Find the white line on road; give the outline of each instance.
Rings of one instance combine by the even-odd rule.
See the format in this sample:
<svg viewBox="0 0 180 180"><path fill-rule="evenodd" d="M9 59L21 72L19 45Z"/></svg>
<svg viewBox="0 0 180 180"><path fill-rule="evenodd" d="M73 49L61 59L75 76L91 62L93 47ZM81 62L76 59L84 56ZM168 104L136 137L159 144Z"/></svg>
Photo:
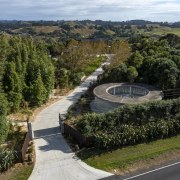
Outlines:
<svg viewBox="0 0 180 180"><path fill-rule="evenodd" d="M166 166L164 166L160 168L155 169L144 173L133 176L128 178L122 180L127 180L135 178L141 176L151 173L157 171L164 169L169 167L174 166L178 164L180 164L180 161Z"/></svg>

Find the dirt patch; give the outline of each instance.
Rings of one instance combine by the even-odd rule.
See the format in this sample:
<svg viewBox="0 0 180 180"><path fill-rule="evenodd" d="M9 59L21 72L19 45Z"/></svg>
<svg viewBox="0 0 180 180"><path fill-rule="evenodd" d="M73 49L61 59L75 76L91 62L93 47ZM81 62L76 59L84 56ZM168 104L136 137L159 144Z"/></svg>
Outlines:
<svg viewBox="0 0 180 180"><path fill-rule="evenodd" d="M159 166L163 166L168 164L172 161L176 161L180 160L180 150L173 150L173 151L156 156L155 157L144 160L142 160L135 162L128 166L125 170L119 169L115 169L112 171L111 172L117 175L121 175L123 176L132 173L140 171L145 171L150 170L157 167L158 168Z"/></svg>
<svg viewBox="0 0 180 180"><path fill-rule="evenodd" d="M27 122L28 119L32 121L39 112L43 110L43 109L56 102L62 98L58 97L59 98L55 98L49 99L49 101L41 106L35 109L22 110L21 112L14 113L7 116L7 117L10 121L17 122Z"/></svg>

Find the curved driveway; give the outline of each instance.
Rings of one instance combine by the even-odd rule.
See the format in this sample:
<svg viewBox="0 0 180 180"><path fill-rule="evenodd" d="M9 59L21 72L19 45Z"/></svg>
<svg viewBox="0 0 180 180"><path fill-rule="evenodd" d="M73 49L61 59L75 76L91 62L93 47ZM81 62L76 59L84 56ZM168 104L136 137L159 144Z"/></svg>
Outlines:
<svg viewBox="0 0 180 180"><path fill-rule="evenodd" d="M48 107L38 114L34 123L33 124L33 129L35 137L34 141L35 143L36 157L36 161L35 166L29 180L91 180L100 179L111 176L112 174L99 170L93 168L87 165L77 158L75 154L73 153L61 134L60 132L59 125L58 116L60 112L63 116L67 113L68 108L77 101L82 94L87 90L89 86L92 81L96 81L98 75L103 72L102 68L99 68L91 75L78 87L74 89L74 91L67 96L55 103Z"/></svg>

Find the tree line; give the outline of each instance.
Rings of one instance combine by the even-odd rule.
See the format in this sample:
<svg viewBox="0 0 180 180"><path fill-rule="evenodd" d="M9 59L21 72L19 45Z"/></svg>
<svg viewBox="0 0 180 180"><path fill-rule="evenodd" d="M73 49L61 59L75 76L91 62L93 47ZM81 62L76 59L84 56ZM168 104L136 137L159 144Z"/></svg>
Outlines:
<svg viewBox="0 0 180 180"><path fill-rule="evenodd" d="M175 35L168 35L159 39L155 39L148 37L137 36L130 39L131 46L132 48L132 52L130 56L126 62L122 63L116 67L106 67L105 72L99 79L99 83L110 82L136 82L145 83L149 84L154 85L164 90L169 89L176 88L180 88L180 38Z"/></svg>
<svg viewBox="0 0 180 180"><path fill-rule="evenodd" d="M8 105L10 112L18 110L21 105L25 106L29 105L33 106L40 105L45 102L48 98L51 91L54 85L54 67L48 55L46 48L44 48L44 44L40 42L36 43L32 38L25 38L16 36L12 37L13 36L0 35L0 46L1 76L1 88L5 95L8 101Z"/></svg>
<svg viewBox="0 0 180 180"><path fill-rule="evenodd" d="M104 59L102 57L98 58L96 54L102 54L106 52L107 44L106 42L98 42L94 43L86 42L82 42L71 40L63 44L59 43L55 41L49 43L42 40L34 39L30 37L14 36L10 36L3 33L0 37L0 91L2 95L7 99L8 105L8 112L13 112L18 111L20 107L35 106L39 106L48 100L50 94L53 88L71 88L79 84L83 75L88 75L96 69L102 63Z"/></svg>

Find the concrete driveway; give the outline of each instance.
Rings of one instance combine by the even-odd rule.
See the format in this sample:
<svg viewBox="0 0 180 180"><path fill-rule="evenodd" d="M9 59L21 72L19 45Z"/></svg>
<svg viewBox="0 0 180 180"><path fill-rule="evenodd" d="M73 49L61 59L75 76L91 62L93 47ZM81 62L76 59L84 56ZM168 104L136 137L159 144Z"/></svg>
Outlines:
<svg viewBox="0 0 180 180"><path fill-rule="evenodd" d="M77 101L82 94L87 90L91 82L96 81L98 75L103 72L102 68L99 68L90 76L78 87L74 89L74 91L67 96L55 103L48 107L38 114L34 123L33 124L33 129L35 137L34 141L35 143L36 157L36 161L35 166L29 180L90 180L101 179L107 177L112 176L112 174L99 170L93 168L87 165L77 158L75 154L73 153L63 137L60 132L59 121L58 117L60 112L63 115L67 113L68 108Z"/></svg>

